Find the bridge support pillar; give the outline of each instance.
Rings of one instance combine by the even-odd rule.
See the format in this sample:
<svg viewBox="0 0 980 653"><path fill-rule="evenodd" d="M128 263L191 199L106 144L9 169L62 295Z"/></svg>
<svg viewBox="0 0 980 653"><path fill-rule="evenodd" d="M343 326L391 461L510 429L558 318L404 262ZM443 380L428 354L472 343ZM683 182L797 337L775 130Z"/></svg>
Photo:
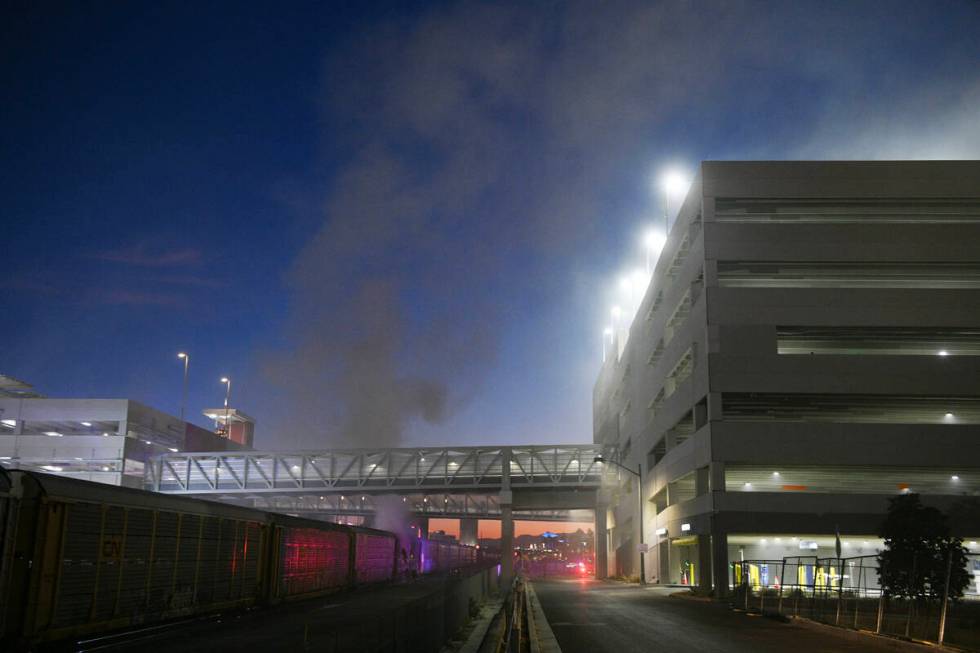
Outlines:
<svg viewBox="0 0 980 653"><path fill-rule="evenodd" d="M596 579L604 579L608 577L608 540L607 521L608 499L604 491L599 490L596 496L595 519L595 534L594 551L595 555L594 564L594 571Z"/></svg>
<svg viewBox="0 0 980 653"><path fill-rule="evenodd" d="M509 588L514 575L514 566L513 543L514 534L513 505L513 493L511 489L510 476L511 457L510 450L503 450L501 458L501 490L499 498L499 502L501 513L501 588Z"/></svg>
<svg viewBox="0 0 980 653"><path fill-rule="evenodd" d="M428 538L429 524L429 519L426 517L415 517L410 520L410 525L421 531L421 538ZM413 528L413 533L416 532Z"/></svg>
<svg viewBox="0 0 980 653"><path fill-rule="evenodd" d="M469 546L476 546L478 543L478 519L474 518L461 518L459 521L459 539L460 543Z"/></svg>
<svg viewBox="0 0 980 653"><path fill-rule="evenodd" d="M501 587L508 588L514 576L514 557L513 553L514 543L514 524L512 508L510 501L511 491L501 492L500 506L501 512ZM504 502L506 497L508 503Z"/></svg>

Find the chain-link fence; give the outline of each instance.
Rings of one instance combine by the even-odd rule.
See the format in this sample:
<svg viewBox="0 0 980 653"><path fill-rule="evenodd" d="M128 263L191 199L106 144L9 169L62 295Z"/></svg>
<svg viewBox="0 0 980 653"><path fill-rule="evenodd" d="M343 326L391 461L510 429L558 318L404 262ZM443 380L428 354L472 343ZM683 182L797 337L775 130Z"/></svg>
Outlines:
<svg viewBox="0 0 980 653"><path fill-rule="evenodd" d="M840 626L972 649L980 650L980 555L972 554L966 557L970 584L960 600L911 600L882 593L877 556L872 555L847 558L822 558L815 556L795 556L774 560L749 560L732 563L731 576L735 606L748 611L802 617Z"/></svg>

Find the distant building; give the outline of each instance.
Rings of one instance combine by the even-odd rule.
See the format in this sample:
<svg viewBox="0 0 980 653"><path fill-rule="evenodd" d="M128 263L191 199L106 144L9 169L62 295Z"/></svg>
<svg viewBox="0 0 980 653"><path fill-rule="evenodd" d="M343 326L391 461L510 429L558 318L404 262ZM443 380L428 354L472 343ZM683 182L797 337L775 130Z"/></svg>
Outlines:
<svg viewBox="0 0 980 653"><path fill-rule="evenodd" d="M125 399L71 399L42 397L27 384L0 375L0 465L9 468L34 469L98 482L142 488L145 462L153 456L177 451L238 451L250 447L134 401ZM249 427L248 442L252 433Z"/></svg>
<svg viewBox="0 0 980 653"><path fill-rule="evenodd" d="M253 446L255 422L253 418L234 408L210 408L202 410L202 414L215 422L216 433L220 436L248 448Z"/></svg>
<svg viewBox="0 0 980 653"><path fill-rule="evenodd" d="M727 589L731 561L773 559L796 555L833 556L838 529L846 555L873 555L882 543L874 536L890 497L903 492L921 493L924 502L946 510L975 553L980 524L955 520L958 501L980 493L980 161L937 162L704 162L683 204L648 284L629 320L614 326L606 358L593 392L594 441L615 448L626 467L642 466L643 543L649 552L639 554L636 484L627 473L609 495L608 510L597 510L597 560L608 558L607 573L639 574L638 555L644 555L647 580Z"/></svg>

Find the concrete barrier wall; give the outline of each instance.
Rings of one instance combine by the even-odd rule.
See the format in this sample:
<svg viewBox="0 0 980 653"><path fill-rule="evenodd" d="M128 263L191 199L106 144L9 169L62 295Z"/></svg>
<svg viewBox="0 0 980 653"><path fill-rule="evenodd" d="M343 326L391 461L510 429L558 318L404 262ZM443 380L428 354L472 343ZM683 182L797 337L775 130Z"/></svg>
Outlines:
<svg viewBox="0 0 980 653"><path fill-rule="evenodd" d="M309 649L329 653L349 653L367 651L398 653L436 653L470 618L470 605L477 605L497 590L498 580L497 565L475 571L464 571L459 575L446 576L432 591L420 598L389 611L346 622L341 628L322 630L311 624L308 629L306 645Z"/></svg>

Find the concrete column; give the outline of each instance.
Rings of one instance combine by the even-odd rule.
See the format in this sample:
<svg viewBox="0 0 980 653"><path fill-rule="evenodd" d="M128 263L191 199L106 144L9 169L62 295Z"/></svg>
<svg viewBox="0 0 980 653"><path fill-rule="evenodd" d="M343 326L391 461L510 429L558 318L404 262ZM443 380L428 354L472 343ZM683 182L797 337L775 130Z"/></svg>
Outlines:
<svg viewBox="0 0 980 653"><path fill-rule="evenodd" d="M725 462L711 462L709 466L710 487L710 491L715 492L726 492L725 475Z"/></svg>
<svg viewBox="0 0 980 653"><path fill-rule="evenodd" d="M514 526L512 510L513 496L510 485L511 449L503 448L501 456L501 490L499 500L501 511L501 582L503 588L509 588L514 575L513 560L513 548Z"/></svg>
<svg viewBox="0 0 980 653"><path fill-rule="evenodd" d="M711 540L714 596L718 598L723 598L728 595L728 585L729 569L727 534L719 531L713 527L711 535Z"/></svg>
<svg viewBox="0 0 980 653"><path fill-rule="evenodd" d="M708 534L699 534L697 542L697 558L698 562L697 577L697 584L700 590L706 593L712 589L712 562L711 539Z"/></svg>
<svg viewBox="0 0 980 653"><path fill-rule="evenodd" d="M608 577L608 540L607 521L608 499L605 492L601 490L597 493L596 501L595 516L595 528L594 532L595 536L594 548L595 556L595 577L598 579L604 579Z"/></svg>
<svg viewBox="0 0 980 653"><path fill-rule="evenodd" d="M710 492L710 468L706 466L697 469L695 479L696 493L695 491L696 496L701 496Z"/></svg>
<svg viewBox="0 0 980 653"><path fill-rule="evenodd" d="M512 512L512 507L510 503L504 504L502 495L501 501L501 577L502 587L509 587L514 574L513 557L514 531L514 524Z"/></svg>
<svg viewBox="0 0 980 653"><path fill-rule="evenodd" d="M469 546L476 546L478 543L478 519L474 518L463 518L459 520L459 530L460 534L459 539L460 543Z"/></svg>
<svg viewBox="0 0 980 653"><path fill-rule="evenodd" d="M425 517L413 517L410 523L418 528L415 532L421 531L422 535L422 538L427 538L428 534L429 526L429 518Z"/></svg>

